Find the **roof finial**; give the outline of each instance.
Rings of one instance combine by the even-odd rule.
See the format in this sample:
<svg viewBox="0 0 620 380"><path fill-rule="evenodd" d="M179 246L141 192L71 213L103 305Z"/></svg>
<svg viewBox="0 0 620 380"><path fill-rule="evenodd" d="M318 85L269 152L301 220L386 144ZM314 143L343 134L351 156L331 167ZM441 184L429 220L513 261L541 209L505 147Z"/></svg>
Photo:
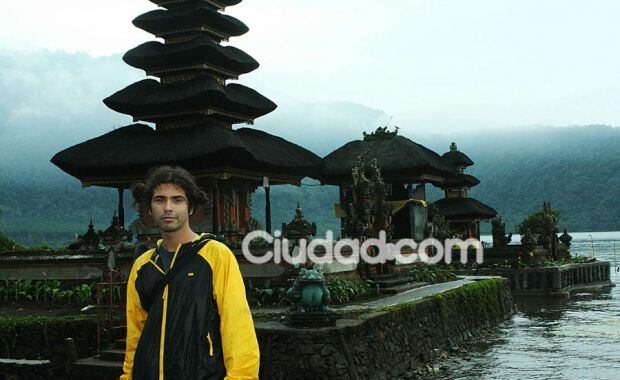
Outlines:
<svg viewBox="0 0 620 380"><path fill-rule="evenodd" d="M458 150L457 146L455 142L452 142L450 145L450 151L458 151Z"/></svg>
<svg viewBox="0 0 620 380"><path fill-rule="evenodd" d="M378 127L375 131L371 133L363 132L364 141L374 140L379 139L388 139L393 137L397 135L399 130L399 126L394 126L394 132L388 132L389 125L393 117L392 115L389 119L387 124L383 127Z"/></svg>

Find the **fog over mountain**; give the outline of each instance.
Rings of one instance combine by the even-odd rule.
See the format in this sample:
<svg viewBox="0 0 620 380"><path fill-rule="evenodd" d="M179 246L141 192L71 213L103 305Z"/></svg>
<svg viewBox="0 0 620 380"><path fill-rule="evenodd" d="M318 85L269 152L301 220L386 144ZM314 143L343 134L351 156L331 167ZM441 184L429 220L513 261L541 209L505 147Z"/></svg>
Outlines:
<svg viewBox="0 0 620 380"><path fill-rule="evenodd" d="M344 101L306 102L284 98L275 112L257 120L255 127L280 136L303 146L322 156L351 140L362 138L362 131L370 131L387 124L400 127L400 133L440 153L445 152L453 140L476 164L467 171L481 179L481 184L471 191L471 195L497 209L511 227L547 200L562 213L562 225L579 231L620 229L620 211L615 201L620 195L620 129L602 125L557 127L534 126L487 130L466 130L438 133L441 129L433 125L423 128L413 128L398 115L392 115L371 106ZM44 51L28 52L0 51L0 211L0 228L26 244L49 242L60 244L70 240L75 232L83 233L92 216L96 229L105 229L116 207L115 190L95 188L81 189L79 182L51 164L48 160L60 150L132 122L130 117L113 112L104 106L102 99L129 84L144 77L142 73L125 65L119 55L95 58L86 55ZM296 202L301 201L308 219L316 221L323 228L337 228L332 205L338 200L335 188L311 186L299 188L286 186L273 189L273 226L292 218ZM263 195L259 191L253 200L257 218L262 218ZM431 189L429 197L436 199L441 193Z"/></svg>

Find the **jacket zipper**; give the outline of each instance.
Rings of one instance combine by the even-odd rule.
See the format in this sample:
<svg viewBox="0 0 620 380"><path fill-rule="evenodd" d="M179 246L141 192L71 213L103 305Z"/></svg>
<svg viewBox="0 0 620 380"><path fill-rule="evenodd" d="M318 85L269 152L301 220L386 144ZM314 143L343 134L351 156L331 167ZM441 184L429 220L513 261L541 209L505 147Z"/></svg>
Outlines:
<svg viewBox="0 0 620 380"><path fill-rule="evenodd" d="M210 332L207 333L207 338L209 345L209 354L212 358L214 356L213 345L212 338L211 340Z"/></svg>
<svg viewBox="0 0 620 380"><path fill-rule="evenodd" d="M168 285L166 285L164 289L162 297L163 301L163 307L161 327L160 341L159 364L159 380L164 380L164 351L165 333L165 329L167 313L168 289ZM174 264L176 257L181 245L179 245L176 250L170 265L170 270Z"/></svg>

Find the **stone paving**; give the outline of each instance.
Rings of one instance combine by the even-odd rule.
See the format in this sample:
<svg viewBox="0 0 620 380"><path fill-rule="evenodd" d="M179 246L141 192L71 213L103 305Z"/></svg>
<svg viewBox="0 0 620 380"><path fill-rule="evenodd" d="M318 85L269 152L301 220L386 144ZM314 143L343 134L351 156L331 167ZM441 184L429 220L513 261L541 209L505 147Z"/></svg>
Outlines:
<svg viewBox="0 0 620 380"><path fill-rule="evenodd" d="M479 280L491 278L499 278L496 276L459 276L457 280L443 283L428 285L413 289L391 296L372 301L352 305L342 306L333 306L332 309L338 312L352 312L364 310L369 310L392 306L413 301L432 295L440 293L463 286L464 285ZM275 308L262 308L252 310L253 315L278 314L285 312L289 307L277 307Z"/></svg>
<svg viewBox="0 0 620 380"><path fill-rule="evenodd" d="M471 282L470 280L459 279L454 281L443 283L428 285L407 291L388 297L359 304L345 306L343 307L334 307L335 310L347 311L354 311L387 307L410 302L422 298L449 290L457 288Z"/></svg>

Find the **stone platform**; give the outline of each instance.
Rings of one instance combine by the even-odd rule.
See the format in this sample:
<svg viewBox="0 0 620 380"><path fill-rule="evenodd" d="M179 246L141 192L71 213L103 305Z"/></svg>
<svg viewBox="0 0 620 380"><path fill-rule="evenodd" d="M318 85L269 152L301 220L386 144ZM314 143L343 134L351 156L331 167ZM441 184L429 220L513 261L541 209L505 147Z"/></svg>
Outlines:
<svg viewBox="0 0 620 380"><path fill-rule="evenodd" d="M264 320L265 310L261 310L263 319L255 322L261 350L261 379L389 379L396 378L420 365L433 359L443 351L462 343L482 330L496 325L515 312L515 308L507 281L499 278L465 279L423 287L378 300L334 309L342 316L333 327L311 328L293 328L282 325L276 317L280 310L272 310L275 318Z"/></svg>
<svg viewBox="0 0 620 380"><path fill-rule="evenodd" d="M333 327L295 328L283 325L279 319L286 308L254 309L255 325L261 352L260 379L389 379L397 377L435 358L442 352L462 343L482 330L498 324L515 311L508 284L505 279L477 277L424 286L380 299L357 304L334 308L339 317ZM96 380L116 379L121 370L122 355L102 355L101 360L91 359L82 359L69 369L69 378L80 379L86 378Z"/></svg>

